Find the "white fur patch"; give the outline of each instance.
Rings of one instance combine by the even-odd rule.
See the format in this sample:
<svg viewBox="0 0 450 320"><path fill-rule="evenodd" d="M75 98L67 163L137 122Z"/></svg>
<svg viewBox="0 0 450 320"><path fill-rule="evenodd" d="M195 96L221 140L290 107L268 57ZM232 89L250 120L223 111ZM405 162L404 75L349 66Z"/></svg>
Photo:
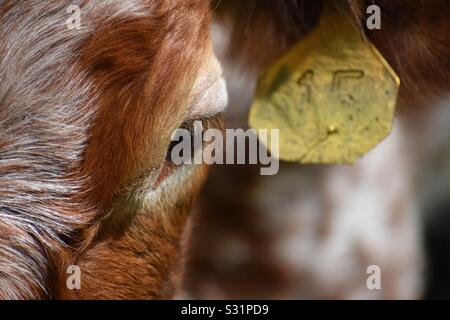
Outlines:
<svg viewBox="0 0 450 320"><path fill-rule="evenodd" d="M192 101L191 103L192 107L189 112L188 118L211 117L223 112L228 103L228 97L225 79L222 76L223 71L211 48L208 52L207 57L199 73L191 93Z"/></svg>

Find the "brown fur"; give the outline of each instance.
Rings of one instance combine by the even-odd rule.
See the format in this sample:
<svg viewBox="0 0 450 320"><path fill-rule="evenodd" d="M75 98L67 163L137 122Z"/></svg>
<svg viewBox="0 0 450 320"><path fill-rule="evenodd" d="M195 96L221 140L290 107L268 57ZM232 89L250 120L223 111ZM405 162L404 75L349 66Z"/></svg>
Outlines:
<svg viewBox="0 0 450 320"><path fill-rule="evenodd" d="M209 7L206 0L105 1L5 1L0 1L0 180L0 298L141 298L170 297L173 293L172 275L178 267L179 243L190 204L203 176L202 168L188 174L186 184L167 187L152 204L142 204L146 190L150 190L164 162L171 132L183 122L188 112L189 93L208 45ZM77 263L82 269L82 290L75 292L66 289L66 267ZM65 9L72 4L80 5L82 13L82 30L69 30L64 23L69 16Z"/></svg>

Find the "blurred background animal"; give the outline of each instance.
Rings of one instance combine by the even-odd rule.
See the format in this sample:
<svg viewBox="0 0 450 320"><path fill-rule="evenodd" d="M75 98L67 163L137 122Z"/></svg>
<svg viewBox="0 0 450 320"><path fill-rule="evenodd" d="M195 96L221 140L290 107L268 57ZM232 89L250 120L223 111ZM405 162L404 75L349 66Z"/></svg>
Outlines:
<svg viewBox="0 0 450 320"><path fill-rule="evenodd" d="M229 86L230 104L226 114L227 127L246 128L249 109L258 75L293 45L315 28L325 2L333 1L341 12L374 44L399 75L402 82L393 132L386 140L352 166L310 166L282 163L279 174L272 177L261 177L256 166L221 166L214 169L200 199L190 252L189 272L185 280L186 295L195 298L378 298L396 299L420 298L435 293L446 288L440 283L449 277L445 270L448 253L447 243L444 228L438 221L447 222L449 186L449 129L450 111L446 99L450 90L450 12L448 0L417 1L401 0L288 0L284 1L256 0L243 1L226 0L217 2L213 32L216 52L223 63ZM374 3L381 8L381 30L366 29L366 8ZM369 290L366 284L368 266L381 267L382 290ZM428 235L424 252L424 234Z"/></svg>

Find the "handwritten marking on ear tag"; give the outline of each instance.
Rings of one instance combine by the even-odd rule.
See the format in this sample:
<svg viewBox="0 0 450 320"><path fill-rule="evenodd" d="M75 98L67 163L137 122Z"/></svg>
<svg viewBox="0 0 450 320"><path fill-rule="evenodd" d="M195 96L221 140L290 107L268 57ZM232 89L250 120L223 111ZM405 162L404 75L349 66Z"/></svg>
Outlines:
<svg viewBox="0 0 450 320"><path fill-rule="evenodd" d="M391 133L400 81L396 74L373 45L367 42L353 25L343 15L332 9L326 9L318 26L312 33L295 46L270 68L261 74L256 91L256 95L250 111L249 122L253 129L280 129L279 158L286 161L305 163L351 163L369 151ZM259 137L266 146L271 147L270 137Z"/></svg>

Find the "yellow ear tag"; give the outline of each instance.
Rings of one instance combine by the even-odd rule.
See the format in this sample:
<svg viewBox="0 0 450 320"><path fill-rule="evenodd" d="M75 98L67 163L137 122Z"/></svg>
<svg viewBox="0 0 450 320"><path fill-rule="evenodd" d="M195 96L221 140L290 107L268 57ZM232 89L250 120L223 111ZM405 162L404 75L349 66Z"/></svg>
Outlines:
<svg viewBox="0 0 450 320"><path fill-rule="evenodd" d="M392 128L400 79L374 46L367 41L345 16L333 8L326 8L317 27L270 68L261 74L256 91L256 96L250 111L249 124L254 129L280 129L279 156L281 160L305 163L352 163L370 150L388 136ZM274 142L270 141L271 135L260 134L259 138L269 148Z"/></svg>

